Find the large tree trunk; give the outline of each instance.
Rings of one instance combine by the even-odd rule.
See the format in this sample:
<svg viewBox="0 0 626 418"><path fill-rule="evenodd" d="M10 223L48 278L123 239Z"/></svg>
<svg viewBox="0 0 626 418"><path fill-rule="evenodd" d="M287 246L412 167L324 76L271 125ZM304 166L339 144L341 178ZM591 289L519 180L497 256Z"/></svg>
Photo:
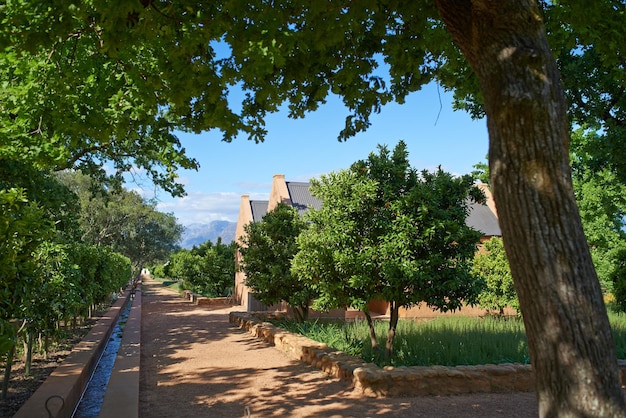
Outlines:
<svg viewBox="0 0 626 418"><path fill-rule="evenodd" d="M619 381L615 349L598 280L594 270L572 190L568 151L569 125L566 116L566 103L555 61L548 46L541 17L534 0L437 0L437 5L450 33L478 76L483 94L490 140L489 159L494 198L497 206L503 237L524 319L532 363L536 376L540 416L624 416L625 404Z"/></svg>

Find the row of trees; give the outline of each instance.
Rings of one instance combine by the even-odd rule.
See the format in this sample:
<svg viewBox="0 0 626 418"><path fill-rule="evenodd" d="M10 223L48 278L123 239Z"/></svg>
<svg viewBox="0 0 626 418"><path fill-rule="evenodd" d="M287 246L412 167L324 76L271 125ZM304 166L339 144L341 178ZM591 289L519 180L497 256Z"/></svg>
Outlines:
<svg viewBox="0 0 626 418"><path fill-rule="evenodd" d="M29 374L34 340L41 341L40 352L47 352L50 339L63 335L64 329L59 325L76 324L78 320L91 316L94 306L109 302L112 294L124 287L145 263L165 258L179 239L182 229L172 216L157 212L153 204L147 203L135 193L121 189L114 191L86 175L70 171L55 173L9 159L0 161L0 355L6 358L2 395L6 396L13 360L19 341L24 340L25 374Z"/></svg>
<svg viewBox="0 0 626 418"><path fill-rule="evenodd" d="M156 265L151 268L152 274L156 277L168 278L180 281L182 290L190 290L208 297L218 297L227 296L232 292L235 269L235 254L236 244L233 242L227 245L222 243L220 237L214 245L210 240L198 246L194 246L191 250L180 249L170 255L166 263Z"/></svg>
<svg viewBox="0 0 626 418"><path fill-rule="evenodd" d="M475 303L481 290L480 279L471 275L471 263L482 234L466 224L470 201L482 201L484 197L470 176L455 177L443 170L418 172L410 166L405 143L401 141L391 153L386 147L379 147L379 152L353 164L350 169L328 174L311 182L311 193L324 202L319 210L310 209L302 221L294 209L282 204L265 216L262 222L249 224L240 250L242 254L241 268L246 272L247 283L264 303L275 303L282 299L294 306L300 320L305 318L309 304L320 310L351 307L363 311L369 325L371 344L376 350L378 343L368 305L372 300L384 300L390 304L390 320L385 350L387 358L391 358L400 308L408 308L421 302L443 311L459 309L463 302Z"/></svg>
<svg viewBox="0 0 626 418"><path fill-rule="evenodd" d="M390 303L390 318L386 354L390 359L399 310L423 302L430 307L446 311L459 308L462 302L479 305L502 315L506 306L520 309L502 239L494 238L485 243L483 252L475 253L480 234L465 225L469 200L480 201L485 197L472 185L474 179L469 176L455 178L441 170L419 173L410 167L405 144L401 141L391 153L386 147L379 147L379 155L371 154L367 160L355 162L351 168L312 180L311 193L324 202L320 210L310 209L303 218L290 206L281 203L260 222L247 225L240 250L243 257L240 266L246 274L246 282L261 302L271 305L283 300L291 305L297 320L305 321L310 304L317 310L352 307L363 311L369 325L372 346L376 349L377 339L367 305L373 300L384 300ZM615 256L626 242L620 206L623 198L614 194L593 192L595 179L576 183L589 243L601 276L608 296L615 286L618 305L624 305L625 278L621 276L623 261ZM478 164L474 175L485 179L485 165ZM595 201L600 196L606 199L604 203ZM606 241L602 246L599 237Z"/></svg>
<svg viewBox="0 0 626 418"><path fill-rule="evenodd" d="M266 114L287 108L292 117L300 117L322 105L330 94L339 95L349 112L340 137L345 139L370 127L370 116L390 101L403 102L406 96L434 80L456 93L457 105L478 117L486 116L490 139L489 165L504 241L526 326L541 415L626 416L626 405L619 383L616 356L602 294L577 207L570 172L568 147L571 122L602 133L590 149L596 169L606 168L624 183L625 128L624 1L608 0L589 1L449 0L398 2L346 2L232 1L225 6L212 2L129 1L122 4L101 0L62 2L16 0L0 8L0 126L1 156L57 169L77 166L103 174L103 163L110 160L117 176L133 165L145 169L157 183L177 194L183 191L175 181L176 167L195 168L197 162L187 157L173 133L175 129L197 132L219 128L227 141L241 133L257 141L264 139ZM244 95L229 94L232 89L244 89ZM380 70L381 61L386 62L387 74Z"/></svg>

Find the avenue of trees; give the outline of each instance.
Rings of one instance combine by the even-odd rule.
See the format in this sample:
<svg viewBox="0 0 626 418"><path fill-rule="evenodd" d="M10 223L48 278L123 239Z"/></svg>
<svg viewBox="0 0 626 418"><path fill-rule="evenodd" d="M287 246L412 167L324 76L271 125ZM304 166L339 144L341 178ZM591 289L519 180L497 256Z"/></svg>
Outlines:
<svg viewBox="0 0 626 418"><path fill-rule="evenodd" d="M489 169L506 251L524 319L535 374L540 416L625 416L626 406L619 383L617 363L602 293L576 203L569 160L571 122L600 133L591 146L592 170L606 170L623 184L625 178L624 103L625 2L619 1L456 0L325 2L264 1L198 2L152 0L115 3L99 0L73 2L16 0L4 4L0 10L0 157L49 170L76 168L105 177L104 163L114 167L114 181L133 165L146 170L156 183L175 194L183 192L176 180L176 168L196 168L173 134L175 129L193 132L219 128L227 141L241 134L259 142L265 135L264 118L285 105L292 117L301 117L322 105L330 94L341 97L349 113L340 136L343 140L368 128L371 116L391 101L403 102L406 96L433 81L456 92L457 106L486 119L489 133ZM230 103L232 89L243 89L242 103Z"/></svg>
<svg viewBox="0 0 626 418"><path fill-rule="evenodd" d="M166 257L179 239L182 229L171 215L160 213L136 194L122 189L112 194L101 184L96 188L97 182L80 173L67 171L55 173L23 164L17 161L4 159L0 163L0 352L6 365L2 387L2 397L6 396L14 356L19 341L24 341L25 373L29 374L35 340L40 342L38 351L47 353L51 341L65 334L65 327L91 315L96 306L109 302L112 293L121 290L144 264Z"/></svg>

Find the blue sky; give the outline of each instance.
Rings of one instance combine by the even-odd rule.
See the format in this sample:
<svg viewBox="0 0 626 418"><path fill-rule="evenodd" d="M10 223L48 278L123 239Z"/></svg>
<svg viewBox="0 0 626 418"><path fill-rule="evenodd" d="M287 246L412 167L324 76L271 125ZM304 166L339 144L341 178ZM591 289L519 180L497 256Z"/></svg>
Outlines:
<svg viewBox="0 0 626 418"><path fill-rule="evenodd" d="M267 125L268 134L264 143L257 144L242 137L230 143L221 142L220 132L209 132L197 135L177 133L188 154L200 161L199 171L181 171L179 180L185 185L188 195L183 198L172 198L162 191L157 193L159 211L174 213L182 225L220 220L237 221L241 194L249 194L252 199L268 199L273 174L284 174L287 181L306 181L321 174L347 168L355 161L366 158L370 152L375 152L378 144L386 144L391 150L400 139L407 143L411 163L414 168L433 170L440 164L444 170L456 174L467 174L477 162L484 161L489 146L485 120L474 121L464 112L451 110L451 94L431 83L421 91L410 95L404 105L390 104L382 108L381 113L373 116L371 129L344 142L338 142L337 137L348 113L338 98L330 98L326 105L302 119L294 120L287 117L285 112L268 116ZM153 191L144 190L145 197L152 197Z"/></svg>

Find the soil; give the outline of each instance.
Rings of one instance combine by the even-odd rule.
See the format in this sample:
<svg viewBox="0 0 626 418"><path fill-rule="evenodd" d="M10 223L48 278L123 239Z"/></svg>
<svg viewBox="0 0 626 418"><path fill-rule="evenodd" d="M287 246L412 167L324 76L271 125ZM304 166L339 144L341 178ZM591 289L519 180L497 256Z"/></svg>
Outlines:
<svg viewBox="0 0 626 418"><path fill-rule="evenodd" d="M11 370L11 376L6 399L0 401L0 418L7 418L13 416L28 399L54 370L70 353L73 346L80 342L97 320L97 315L72 330L68 330L68 336L53 347L49 352L47 357L34 353L31 365L31 372L29 376L24 376L24 369L25 365L23 356L16 355ZM4 357L0 363L0 369L4 373L6 365L6 360Z"/></svg>
<svg viewBox="0 0 626 418"><path fill-rule="evenodd" d="M349 383L331 379L324 373L302 362L290 358L283 352L254 338L228 322L228 313L233 310L241 310L241 306L196 306L184 300L176 293L154 281L147 280L143 285L140 399L140 417L246 417L374 417L538 417L535 393L482 394L478 395L384 398L367 398L353 391Z"/></svg>

